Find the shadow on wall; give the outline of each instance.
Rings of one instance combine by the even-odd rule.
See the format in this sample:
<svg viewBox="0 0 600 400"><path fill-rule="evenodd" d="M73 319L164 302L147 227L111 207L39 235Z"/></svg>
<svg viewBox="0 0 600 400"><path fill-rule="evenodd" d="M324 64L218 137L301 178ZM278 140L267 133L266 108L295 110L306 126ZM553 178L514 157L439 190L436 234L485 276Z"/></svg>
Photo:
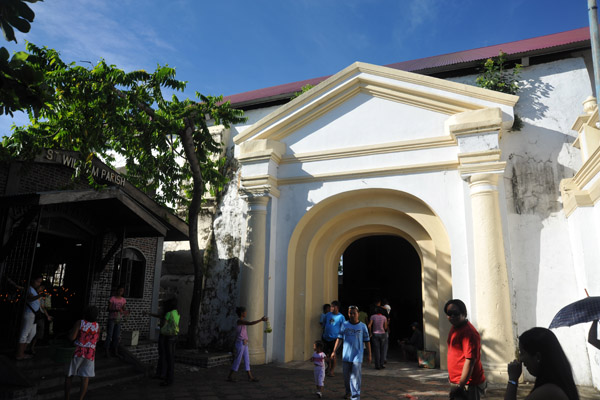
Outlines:
<svg viewBox="0 0 600 400"><path fill-rule="evenodd" d="M571 167L574 163L575 151L570 146L576 137L567 133L566 122L549 115L550 111L546 100L555 94L555 87L538 79L527 79L518 94L521 98L515 108L515 113L523 119L523 128L519 131L505 132L502 141L502 154L507 163L504 175L504 183L509 227L508 231L511 248L511 269L513 306L517 290L519 294L519 301L528 306L519 308L519 321L529 321L533 325L537 324L537 306L542 257L542 231L545 227L544 221L562 211L560 188L560 180L574 176L576 171ZM520 332L532 326L528 326L519 328ZM544 126L535 125L541 121L545 122Z"/></svg>
<svg viewBox="0 0 600 400"><path fill-rule="evenodd" d="M517 114L522 117L525 116L532 120L541 120L546 117L549 108L543 100L549 98L554 88L550 83L543 82L539 79L528 79L524 81L520 81L521 86L517 95L519 95L521 99L527 99L530 101L517 104L518 111Z"/></svg>

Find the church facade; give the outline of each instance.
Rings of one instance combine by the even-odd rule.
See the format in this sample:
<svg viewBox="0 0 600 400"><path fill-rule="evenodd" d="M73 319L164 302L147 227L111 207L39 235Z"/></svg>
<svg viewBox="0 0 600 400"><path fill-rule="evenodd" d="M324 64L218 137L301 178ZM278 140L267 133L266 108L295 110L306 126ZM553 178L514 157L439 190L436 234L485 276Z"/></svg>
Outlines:
<svg viewBox="0 0 600 400"><path fill-rule="evenodd" d="M417 60L429 66L352 64L286 104L273 90L231 96L232 105L245 108L248 122L223 132L223 140L239 166L211 222L216 249L205 284L207 291L218 292L224 269L233 267L236 285L228 286L229 296L247 307L250 321L268 315L274 333L265 333L262 325L249 326L250 352L254 363L309 359L313 341L320 338L318 319L323 304L339 298L346 307L378 294L391 299L392 315L400 331L415 320L423 326L425 348L436 352L438 366L445 369L449 326L443 310L446 300L459 297L468 305L468 317L482 335L484 370L491 381L506 382L506 364L516 357L518 335L534 326L548 327L557 310L587 295L600 295L599 211L600 133L597 127L598 113L594 100L588 33L584 29L560 34L488 48L490 54L463 52L464 60L445 65L439 58ZM554 330L570 359L578 384L600 387L600 351L587 344L589 323ZM511 61L524 63L517 96L475 87L476 66L501 48ZM211 331L225 331L233 319L231 310L211 313ZM223 310L223 296L213 296L202 301L206 309Z"/></svg>

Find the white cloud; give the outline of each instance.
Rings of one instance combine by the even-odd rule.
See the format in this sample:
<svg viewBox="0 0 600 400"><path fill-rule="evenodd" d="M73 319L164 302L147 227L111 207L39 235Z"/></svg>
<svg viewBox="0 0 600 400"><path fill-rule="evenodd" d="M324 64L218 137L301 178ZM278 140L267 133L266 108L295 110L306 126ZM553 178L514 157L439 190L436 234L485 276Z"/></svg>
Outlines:
<svg viewBox="0 0 600 400"><path fill-rule="evenodd" d="M61 0L41 3L35 10L36 18L30 34L27 39L36 44L55 48L61 52L61 57L66 61L90 61L94 64L103 58L125 70L144 69L153 69L156 65L156 54L166 51L174 51L173 47L159 36L153 27L143 22L143 7L124 1L117 2L82 0L77 1Z"/></svg>
<svg viewBox="0 0 600 400"><path fill-rule="evenodd" d="M434 22L438 15L438 10L440 2L435 0L411 0L409 1L403 1L399 8L400 15L393 30L393 35L396 41L403 42L407 37L411 37L416 31L420 31L423 25L429 24L432 28L435 26Z"/></svg>

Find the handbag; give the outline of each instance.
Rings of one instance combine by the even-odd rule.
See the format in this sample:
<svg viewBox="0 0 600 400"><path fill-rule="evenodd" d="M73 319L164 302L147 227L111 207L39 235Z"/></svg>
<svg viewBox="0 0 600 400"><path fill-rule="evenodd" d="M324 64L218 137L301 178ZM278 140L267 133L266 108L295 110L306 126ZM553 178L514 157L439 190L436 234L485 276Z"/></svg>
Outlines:
<svg viewBox="0 0 600 400"><path fill-rule="evenodd" d="M41 309L41 308L36 311L33 308L28 302L27 305L34 314L35 315L34 319L34 323L37 323L37 321L41 320L46 317L45 316L44 312Z"/></svg>

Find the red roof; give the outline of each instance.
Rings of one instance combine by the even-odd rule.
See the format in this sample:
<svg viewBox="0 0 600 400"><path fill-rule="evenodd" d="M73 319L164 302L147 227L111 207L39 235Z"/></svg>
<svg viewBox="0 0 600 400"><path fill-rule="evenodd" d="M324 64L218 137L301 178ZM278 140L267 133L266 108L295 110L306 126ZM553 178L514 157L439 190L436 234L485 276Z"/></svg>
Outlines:
<svg viewBox="0 0 600 400"><path fill-rule="evenodd" d="M441 55L412 60L386 65L388 67L411 72L418 71L427 71L434 72L444 70L448 70L448 66L475 62L497 56L501 50L508 55L514 55L539 51L559 47L567 47L572 44L590 41L589 27L584 27L577 29L544 36L501 44ZM250 91L228 96L223 100L228 100L234 105L242 106L252 104L257 104L286 98L292 93L299 91L307 84L316 85L330 76L326 76Z"/></svg>

